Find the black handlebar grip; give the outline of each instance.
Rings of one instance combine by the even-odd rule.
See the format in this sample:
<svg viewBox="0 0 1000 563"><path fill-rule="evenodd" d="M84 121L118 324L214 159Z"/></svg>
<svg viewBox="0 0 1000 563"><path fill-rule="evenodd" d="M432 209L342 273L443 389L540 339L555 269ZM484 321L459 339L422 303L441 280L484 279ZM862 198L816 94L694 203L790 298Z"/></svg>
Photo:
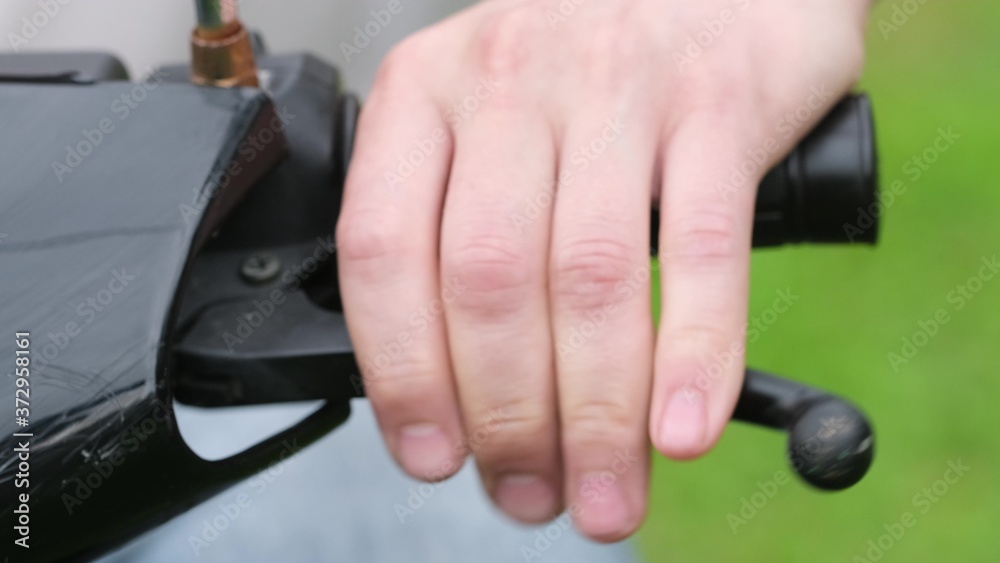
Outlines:
<svg viewBox="0 0 1000 563"><path fill-rule="evenodd" d="M867 229L849 228L861 209L868 210L878 198L877 152L874 140L874 126L870 100L864 94L847 96L839 102L786 159L770 170L761 182L757 194L752 244L756 248L798 243L876 243L878 233L877 222ZM659 214L653 211L651 240L655 252L658 240Z"/></svg>
<svg viewBox="0 0 1000 563"><path fill-rule="evenodd" d="M865 94L845 96L799 144L788 157L768 172L762 180L757 193L752 245L757 248L799 243L875 243L878 235L878 219L868 228L850 227L859 214L859 210L868 210L878 199L877 155L873 118L870 100ZM355 131L360 104L355 96L345 95L339 99L334 126L333 158L341 181L345 175L353 149ZM651 248L656 253L659 231L659 213L653 210L651 225Z"/></svg>
<svg viewBox="0 0 1000 563"><path fill-rule="evenodd" d="M870 100L863 95L845 97L783 162L770 171L761 183L757 198L754 229L754 246L769 246L798 242L831 243L863 242L873 244L877 241L877 224L854 235L844 227L858 216L859 209L869 209L878 197L877 182L877 153L874 140L874 128Z"/></svg>

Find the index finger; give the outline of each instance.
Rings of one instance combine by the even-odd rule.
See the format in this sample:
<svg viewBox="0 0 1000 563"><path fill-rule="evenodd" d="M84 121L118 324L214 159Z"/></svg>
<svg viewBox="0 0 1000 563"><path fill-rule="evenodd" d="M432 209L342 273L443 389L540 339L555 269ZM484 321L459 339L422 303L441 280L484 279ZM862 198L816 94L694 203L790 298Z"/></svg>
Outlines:
<svg viewBox="0 0 1000 563"><path fill-rule="evenodd" d="M758 177L749 178L745 185L732 190L720 189L743 154L730 126L720 117L697 117L682 122L670 140L664 160L660 242L662 269L661 295L663 312L657 339L650 432L655 447L668 458L687 459L704 454L715 443L731 416L743 379L749 271L754 206Z"/></svg>

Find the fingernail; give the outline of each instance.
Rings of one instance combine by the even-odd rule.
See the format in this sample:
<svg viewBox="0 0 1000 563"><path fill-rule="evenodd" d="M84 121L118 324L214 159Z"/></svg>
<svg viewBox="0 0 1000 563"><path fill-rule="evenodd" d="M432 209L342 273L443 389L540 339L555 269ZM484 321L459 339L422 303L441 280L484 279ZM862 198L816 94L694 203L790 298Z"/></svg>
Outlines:
<svg viewBox="0 0 1000 563"><path fill-rule="evenodd" d="M515 474L502 477L496 486L494 493L498 506L507 514L517 520L529 523L539 523L547 521L556 515L557 508L557 499L553 487L543 479L535 475L527 474Z"/></svg>
<svg viewBox="0 0 1000 563"><path fill-rule="evenodd" d="M451 445L447 437L440 427L434 424L427 423L406 426L401 429L399 437L398 454L401 464L407 473L414 477L435 480L442 478L452 459L452 450Z"/></svg>
<svg viewBox="0 0 1000 563"><path fill-rule="evenodd" d="M680 457L692 456L699 453L704 441L707 427L707 411L703 392L687 389L676 390L670 399L661 420L659 431L659 446L666 450L667 454Z"/></svg>
<svg viewBox="0 0 1000 563"><path fill-rule="evenodd" d="M631 518L628 501L621 483L619 477L610 472L585 474L581 479L580 494L580 509L577 517L579 527L588 535L599 538L615 538L628 526Z"/></svg>

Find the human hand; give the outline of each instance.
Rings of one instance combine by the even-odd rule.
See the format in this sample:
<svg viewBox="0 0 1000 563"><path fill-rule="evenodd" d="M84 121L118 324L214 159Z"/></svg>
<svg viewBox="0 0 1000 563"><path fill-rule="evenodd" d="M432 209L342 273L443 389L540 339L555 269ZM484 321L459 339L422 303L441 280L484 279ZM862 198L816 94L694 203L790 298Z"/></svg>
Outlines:
<svg viewBox="0 0 1000 563"><path fill-rule="evenodd" d="M568 507L582 533L601 541L621 540L639 528L647 505L649 439L664 456L684 460L703 454L718 440L731 415L743 377L750 242L757 183L856 81L862 65L864 20L870 0L826 2L815 0L637 0L626 2L488 0L407 39L386 58L362 115L337 232L341 289L348 324L367 390L388 447L407 474L426 480L446 479L473 453L486 489L502 511L523 522L544 522ZM649 210L655 204L661 208L662 320L654 332L650 299Z"/></svg>

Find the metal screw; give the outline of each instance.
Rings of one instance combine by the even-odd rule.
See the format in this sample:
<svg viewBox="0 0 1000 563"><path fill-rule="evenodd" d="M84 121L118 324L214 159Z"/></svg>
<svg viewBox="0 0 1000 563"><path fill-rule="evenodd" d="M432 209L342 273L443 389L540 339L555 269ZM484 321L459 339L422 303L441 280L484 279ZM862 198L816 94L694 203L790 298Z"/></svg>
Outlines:
<svg viewBox="0 0 1000 563"><path fill-rule="evenodd" d="M281 262L279 258L273 254L267 253L255 253L246 259L241 267L241 275L247 281L254 284L262 284L272 280L277 276L281 269Z"/></svg>

